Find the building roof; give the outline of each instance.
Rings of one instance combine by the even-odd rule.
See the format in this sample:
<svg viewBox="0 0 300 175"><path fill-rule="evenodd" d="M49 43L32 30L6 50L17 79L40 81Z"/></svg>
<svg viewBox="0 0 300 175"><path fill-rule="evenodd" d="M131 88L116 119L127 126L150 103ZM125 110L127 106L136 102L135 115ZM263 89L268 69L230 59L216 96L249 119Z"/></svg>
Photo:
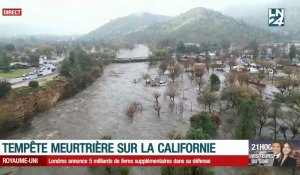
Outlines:
<svg viewBox="0 0 300 175"><path fill-rule="evenodd" d="M29 63L19 62L13 62L9 64L11 65L10 66L18 65L22 65L27 66L28 64Z"/></svg>

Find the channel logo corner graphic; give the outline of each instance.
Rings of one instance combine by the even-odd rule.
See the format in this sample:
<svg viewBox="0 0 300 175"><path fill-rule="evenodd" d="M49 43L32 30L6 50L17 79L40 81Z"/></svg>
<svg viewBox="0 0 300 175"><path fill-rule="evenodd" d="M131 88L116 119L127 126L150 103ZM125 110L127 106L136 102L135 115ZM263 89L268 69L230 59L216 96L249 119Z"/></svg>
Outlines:
<svg viewBox="0 0 300 175"><path fill-rule="evenodd" d="M274 27L280 27L285 26L285 9L283 8L269 8L268 11L268 25Z"/></svg>

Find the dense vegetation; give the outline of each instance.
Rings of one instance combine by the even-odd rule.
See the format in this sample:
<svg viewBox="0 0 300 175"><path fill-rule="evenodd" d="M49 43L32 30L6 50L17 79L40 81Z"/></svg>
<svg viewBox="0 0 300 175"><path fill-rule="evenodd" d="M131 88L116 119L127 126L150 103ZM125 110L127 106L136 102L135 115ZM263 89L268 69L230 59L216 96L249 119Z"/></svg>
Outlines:
<svg viewBox="0 0 300 175"><path fill-rule="evenodd" d="M9 82L5 81L0 81L0 98L2 98L6 96L7 94L8 96L8 94L11 89L11 84Z"/></svg>
<svg viewBox="0 0 300 175"><path fill-rule="evenodd" d="M77 89L82 89L95 80L95 78L100 76L102 72L103 69L101 61L97 60L90 55L89 55L84 51L80 48L78 48L71 51L69 57L63 60L59 71L59 75L64 77L71 78L70 79Z"/></svg>
<svg viewBox="0 0 300 175"><path fill-rule="evenodd" d="M34 88L38 88L39 86L39 82L37 81L30 81L28 84L29 87Z"/></svg>

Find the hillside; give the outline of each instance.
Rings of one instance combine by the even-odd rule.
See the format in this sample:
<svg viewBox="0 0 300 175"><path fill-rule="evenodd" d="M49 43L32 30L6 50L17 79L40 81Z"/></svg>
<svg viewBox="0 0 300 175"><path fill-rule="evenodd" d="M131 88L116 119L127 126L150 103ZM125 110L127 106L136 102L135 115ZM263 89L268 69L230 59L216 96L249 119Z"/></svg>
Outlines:
<svg viewBox="0 0 300 175"><path fill-rule="evenodd" d="M85 39L100 40L123 40L134 43L147 43L154 42L165 39L174 39L177 41L194 42L198 43L210 41L211 42L219 42L226 39L232 42L247 43L251 40L255 39L260 42L279 41L284 41L285 38L281 35L275 34L267 30L251 26L241 21L236 20L219 12L200 7L192 9L185 13L173 18L145 13L138 16L136 15L132 15L116 19L84 36Z"/></svg>
<svg viewBox="0 0 300 175"><path fill-rule="evenodd" d="M283 36L275 35L268 31L254 27L248 25L243 22L239 21L215 11L203 8L195 8L179 16L172 19L165 23L157 24L153 25L149 27L126 35L125 39L132 42L149 42L159 40L166 38L170 38L183 41L190 42L202 42L206 41L217 42L226 39L233 42L247 42L254 39L265 42L270 41L282 40Z"/></svg>
<svg viewBox="0 0 300 175"><path fill-rule="evenodd" d="M115 19L104 25L92 31L86 35L85 34L84 39L103 40L111 40L118 39L129 33L156 23L164 22L170 19L171 17L161 15L157 15L148 13L138 13L140 14L135 14Z"/></svg>

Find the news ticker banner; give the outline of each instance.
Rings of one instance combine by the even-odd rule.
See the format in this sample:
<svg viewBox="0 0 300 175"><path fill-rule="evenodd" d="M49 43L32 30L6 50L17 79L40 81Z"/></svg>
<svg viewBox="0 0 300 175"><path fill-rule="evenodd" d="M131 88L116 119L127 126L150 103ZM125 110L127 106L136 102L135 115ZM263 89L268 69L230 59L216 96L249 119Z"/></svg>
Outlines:
<svg viewBox="0 0 300 175"><path fill-rule="evenodd" d="M245 166L254 165L251 157L253 151L248 148L252 147L256 149L266 149L270 150L270 146L260 147L261 142L258 143L246 140L0 140L0 166ZM271 144L272 140L262 144ZM258 146L253 146L253 144L258 144Z"/></svg>

